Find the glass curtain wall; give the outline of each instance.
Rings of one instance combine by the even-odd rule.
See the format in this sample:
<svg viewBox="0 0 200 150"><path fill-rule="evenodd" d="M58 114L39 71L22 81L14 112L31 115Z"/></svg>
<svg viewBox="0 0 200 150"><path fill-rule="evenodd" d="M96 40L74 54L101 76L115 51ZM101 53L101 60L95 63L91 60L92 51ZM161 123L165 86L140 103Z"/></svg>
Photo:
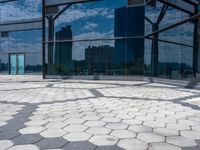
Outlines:
<svg viewBox="0 0 200 150"><path fill-rule="evenodd" d="M144 5L128 6L127 0L102 0L100 1L93 1L82 3L77 3L70 5L63 5L58 7L59 11L65 9L61 15L50 15L46 17L46 60L47 65L45 73L49 75L143 75L144 65L144 38L143 40L144 32Z"/></svg>
<svg viewBox="0 0 200 150"><path fill-rule="evenodd" d="M9 67L10 63L9 60L9 56L12 54L22 54L24 55L25 73L37 73L42 71L42 37L42 30L40 29L26 30L21 29L23 30L16 31L14 30L1 32L0 41L0 73L4 74L2 73L8 74L10 71ZM19 21L41 18L42 14L42 1L40 0L16 0L18 1L13 1L4 3L0 3L0 24ZM17 28L17 24L12 24L15 25Z"/></svg>
<svg viewBox="0 0 200 150"><path fill-rule="evenodd" d="M150 39L145 39L145 76L153 76L166 78L173 79L178 79L193 78L193 52L194 24L193 22L189 22L166 31L156 35ZM173 8L169 6L166 7L162 2L157 1L155 6L146 5L145 10L145 17L146 15L145 24L145 34L147 35L153 32L164 28L190 17L190 15L177 9ZM167 10L162 17L161 13L162 8ZM155 47L157 47L157 55L155 52Z"/></svg>

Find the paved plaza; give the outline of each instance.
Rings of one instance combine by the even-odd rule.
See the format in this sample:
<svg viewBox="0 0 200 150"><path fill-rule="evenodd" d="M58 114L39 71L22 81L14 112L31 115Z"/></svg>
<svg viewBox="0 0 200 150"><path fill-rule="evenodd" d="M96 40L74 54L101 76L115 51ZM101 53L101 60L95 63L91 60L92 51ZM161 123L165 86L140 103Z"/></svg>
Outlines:
<svg viewBox="0 0 200 150"><path fill-rule="evenodd" d="M61 80L57 79L42 80L40 76L6 76L0 76L0 150L56 150L146 150L200 150L200 90L181 88L176 86L138 81L101 81L79 80Z"/></svg>

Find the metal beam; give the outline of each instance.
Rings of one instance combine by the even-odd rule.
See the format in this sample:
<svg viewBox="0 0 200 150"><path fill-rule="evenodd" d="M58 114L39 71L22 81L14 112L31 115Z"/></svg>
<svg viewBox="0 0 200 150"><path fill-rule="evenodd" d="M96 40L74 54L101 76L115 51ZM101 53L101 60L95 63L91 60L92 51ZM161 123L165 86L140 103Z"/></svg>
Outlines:
<svg viewBox="0 0 200 150"><path fill-rule="evenodd" d="M63 5L67 4L78 3L85 2L89 2L92 0L45 0L45 6L59 5Z"/></svg>
<svg viewBox="0 0 200 150"><path fill-rule="evenodd" d="M27 30L42 29L42 19L40 18L36 19L32 19L26 20L13 21L3 22L0 24L0 32L4 32L19 31Z"/></svg>

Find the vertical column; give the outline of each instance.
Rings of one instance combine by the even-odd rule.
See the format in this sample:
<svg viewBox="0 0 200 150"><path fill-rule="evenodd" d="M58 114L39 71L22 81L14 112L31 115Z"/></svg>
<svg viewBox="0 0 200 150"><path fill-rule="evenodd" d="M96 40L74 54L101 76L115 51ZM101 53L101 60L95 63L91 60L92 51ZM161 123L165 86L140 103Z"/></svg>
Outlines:
<svg viewBox="0 0 200 150"><path fill-rule="evenodd" d="M45 55L45 46L46 48L45 43L46 39L45 38L45 7L46 9L45 4L45 0L42 0L42 76L44 80L46 76L46 70Z"/></svg>

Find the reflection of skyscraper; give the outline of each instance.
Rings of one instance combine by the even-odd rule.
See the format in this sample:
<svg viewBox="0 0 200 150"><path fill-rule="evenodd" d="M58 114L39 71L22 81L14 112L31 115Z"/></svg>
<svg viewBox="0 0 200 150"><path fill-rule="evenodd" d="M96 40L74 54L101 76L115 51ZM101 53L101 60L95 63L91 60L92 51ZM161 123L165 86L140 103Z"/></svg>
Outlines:
<svg viewBox="0 0 200 150"><path fill-rule="evenodd" d="M72 56L72 41L71 42L70 40L72 40L72 34L71 26L65 26L67 27L62 27L60 31L56 32L56 41L61 41L57 43L56 42L55 49L55 53L54 51L55 57L54 61L55 63L55 64L59 66L59 72L63 73L63 69L66 70L72 67L73 67ZM62 42L62 40L69 40L69 41L70 42Z"/></svg>
<svg viewBox="0 0 200 150"><path fill-rule="evenodd" d="M126 40L116 40L115 43L115 51L114 62L119 69L124 69L130 66L131 67L132 66L136 63L141 62L143 63L144 51L144 39L142 38L144 35L144 6L134 6L130 7L123 7L115 10L115 37L129 37L127 38L136 37L142 37L140 38L134 38Z"/></svg>
<svg viewBox="0 0 200 150"><path fill-rule="evenodd" d="M108 66L110 66L113 60L112 61L113 56L114 48L108 45L104 45L102 46L95 46L89 47L86 49L85 50L85 56L87 63L89 72L88 70L89 75L90 74L98 73L103 74L108 74Z"/></svg>

